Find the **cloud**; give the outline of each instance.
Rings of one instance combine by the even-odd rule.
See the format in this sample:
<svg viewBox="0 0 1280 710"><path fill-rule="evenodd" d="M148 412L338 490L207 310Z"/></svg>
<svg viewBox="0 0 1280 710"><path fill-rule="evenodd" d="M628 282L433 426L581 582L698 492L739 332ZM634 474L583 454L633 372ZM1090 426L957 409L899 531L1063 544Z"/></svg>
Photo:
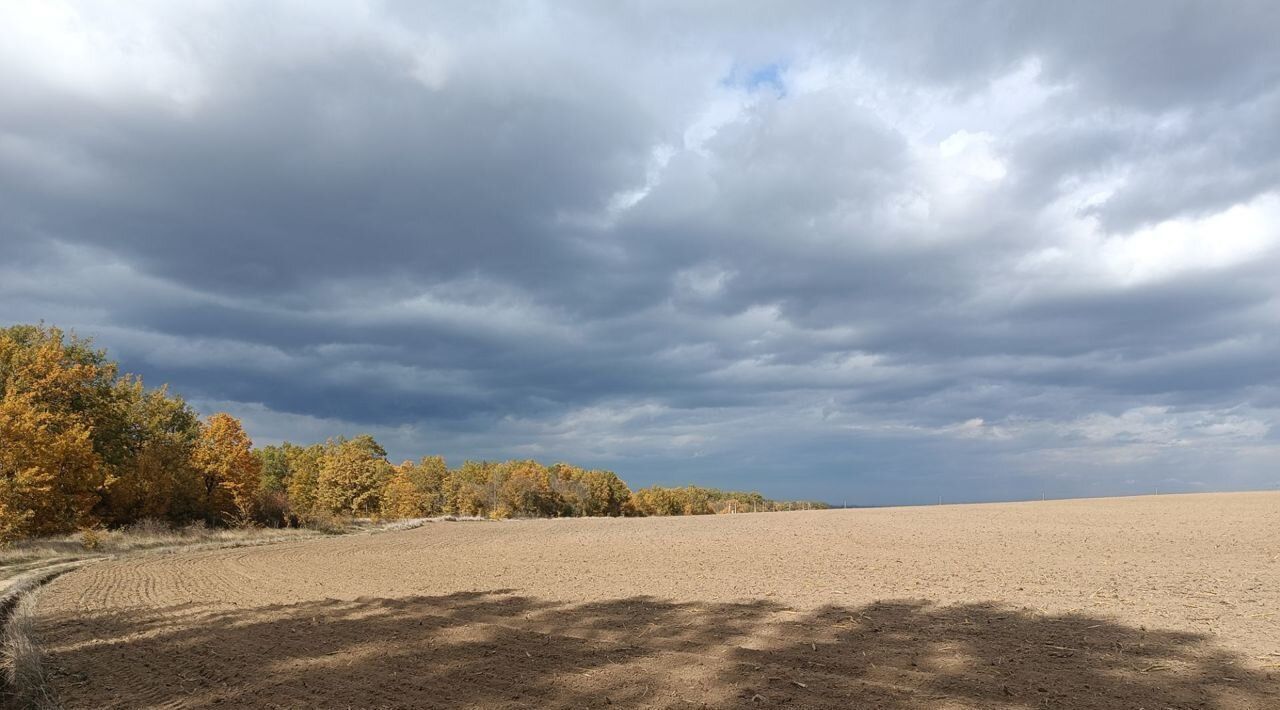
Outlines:
<svg viewBox="0 0 1280 710"><path fill-rule="evenodd" d="M130 368L189 395L202 409L238 413L261 441L372 431L398 456L567 458L616 469L634 483L689 481L866 502L1137 492L1159 479L1163 490L1274 486L1280 401L1280 138L1280 58L1272 38L1280 23L1274 3L1176 3L940 6L935 3L666 4L498 3L484 6L341 2L326 5L7 3L0 17L0 322L44 320L94 335Z"/></svg>

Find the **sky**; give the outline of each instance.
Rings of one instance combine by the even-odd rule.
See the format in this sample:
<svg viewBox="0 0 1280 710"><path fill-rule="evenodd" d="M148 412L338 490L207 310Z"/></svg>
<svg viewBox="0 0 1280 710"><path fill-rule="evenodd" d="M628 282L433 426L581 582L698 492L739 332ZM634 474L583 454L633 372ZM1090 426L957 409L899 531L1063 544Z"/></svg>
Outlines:
<svg viewBox="0 0 1280 710"><path fill-rule="evenodd" d="M1280 14L1273 0L1078 2L364 2L0 1L0 324L43 321L88 335L151 385L167 383L201 411L240 416L258 444L373 433L396 460L414 457L562 460L615 470L633 485L695 483L855 505L1280 488Z"/></svg>

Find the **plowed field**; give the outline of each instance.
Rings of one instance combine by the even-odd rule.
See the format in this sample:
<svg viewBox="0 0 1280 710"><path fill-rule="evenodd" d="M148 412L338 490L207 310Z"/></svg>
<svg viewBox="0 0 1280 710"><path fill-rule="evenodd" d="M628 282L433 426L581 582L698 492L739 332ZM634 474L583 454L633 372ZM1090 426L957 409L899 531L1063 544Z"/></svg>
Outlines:
<svg viewBox="0 0 1280 710"><path fill-rule="evenodd" d="M1253 493L678 518L436 522L414 530L198 553L143 556L97 563L53 581L39 597L36 630L55 692L69 708L625 707L958 708L1280 708L1280 493Z"/></svg>

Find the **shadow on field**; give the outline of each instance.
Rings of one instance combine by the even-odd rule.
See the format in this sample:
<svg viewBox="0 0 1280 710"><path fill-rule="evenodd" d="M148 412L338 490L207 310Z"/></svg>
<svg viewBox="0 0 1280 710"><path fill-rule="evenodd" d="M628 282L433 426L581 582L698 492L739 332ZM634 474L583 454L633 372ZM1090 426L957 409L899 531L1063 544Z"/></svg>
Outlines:
<svg viewBox="0 0 1280 710"><path fill-rule="evenodd" d="M678 603L643 597L570 605L496 591L401 599L365 599L218 611L182 606L137 615L83 616L44 620L53 684L67 707L411 707L755 707L840 708L865 707L1280 708L1277 681L1244 665L1197 634L1142 630L1083 615L1047 616L996 605L937 606L916 600L797 612L769 601L730 604Z"/></svg>

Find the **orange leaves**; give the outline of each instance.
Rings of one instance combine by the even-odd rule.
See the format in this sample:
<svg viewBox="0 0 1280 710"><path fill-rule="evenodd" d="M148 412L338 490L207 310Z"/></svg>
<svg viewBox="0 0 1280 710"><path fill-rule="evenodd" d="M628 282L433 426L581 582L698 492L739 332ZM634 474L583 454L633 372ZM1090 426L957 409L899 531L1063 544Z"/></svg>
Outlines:
<svg viewBox="0 0 1280 710"><path fill-rule="evenodd" d="M238 419L224 413L217 413L210 416L201 428L200 437L192 454L192 464L203 480L209 510L225 517L246 517L250 511L260 478L262 462L252 453L252 443Z"/></svg>
<svg viewBox="0 0 1280 710"><path fill-rule="evenodd" d="M94 487L99 461L94 453L87 428L77 424L60 426L56 416L35 406L30 395L15 395L0 400L0 542L31 535L66 532L86 523L95 500Z"/></svg>
<svg viewBox="0 0 1280 710"><path fill-rule="evenodd" d="M99 371L93 354L77 341L66 344L60 330L21 326L0 330L0 542L28 535L65 532L87 523L96 497L95 493L101 462L92 443L92 418L87 414L85 405L92 400L105 373Z"/></svg>
<svg viewBox="0 0 1280 710"><path fill-rule="evenodd" d="M497 517L520 516L675 515L776 509L785 506L755 493L732 493L699 487L630 489L615 473L559 463L548 467L530 459L499 462L467 461L451 471L440 456L392 467L383 448L371 437L340 438L306 448L288 444L256 451L238 419L224 413L213 414L203 424L186 402L163 389L146 390L139 378L119 374L116 365L90 343L54 328L26 325L0 329L0 543L25 536L68 532L89 524L126 525L148 517L179 524L202 518L208 522L283 524L328 516L415 517L448 513Z"/></svg>

